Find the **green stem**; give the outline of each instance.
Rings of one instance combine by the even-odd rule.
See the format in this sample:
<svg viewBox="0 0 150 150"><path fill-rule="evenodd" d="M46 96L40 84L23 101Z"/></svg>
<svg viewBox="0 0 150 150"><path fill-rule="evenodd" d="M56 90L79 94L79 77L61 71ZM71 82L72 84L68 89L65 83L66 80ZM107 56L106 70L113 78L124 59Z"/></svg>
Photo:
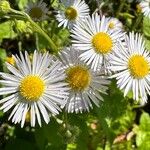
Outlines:
<svg viewBox="0 0 150 150"><path fill-rule="evenodd" d="M39 52L39 43L38 45L39 41L37 33L35 33L36 46L36 48Z"/></svg>
<svg viewBox="0 0 150 150"><path fill-rule="evenodd" d="M121 0L120 3L120 5L117 12L116 17L118 18L120 13L124 7L125 1L126 0Z"/></svg>
<svg viewBox="0 0 150 150"><path fill-rule="evenodd" d="M30 17L29 15L24 12L19 11L12 9L11 8L11 12L21 16L23 20L25 19L29 21L31 25L32 27L33 25L33 27L36 31L36 32L40 34L48 41L51 48L55 53L57 51L57 47L51 39L44 31L44 30L41 29L39 25L34 22Z"/></svg>
<svg viewBox="0 0 150 150"><path fill-rule="evenodd" d="M44 38L48 40L46 41L48 41L50 45L54 52L55 51L56 52L57 51L57 47L56 46L49 36L39 27L36 23L29 18L28 17L28 21L32 24L30 25L33 25L36 30L36 32L37 32L42 35L44 36L42 37L46 37Z"/></svg>
<svg viewBox="0 0 150 150"><path fill-rule="evenodd" d="M132 28L132 30L135 30L139 25L140 24L143 17L142 14L140 16L139 14Z"/></svg>

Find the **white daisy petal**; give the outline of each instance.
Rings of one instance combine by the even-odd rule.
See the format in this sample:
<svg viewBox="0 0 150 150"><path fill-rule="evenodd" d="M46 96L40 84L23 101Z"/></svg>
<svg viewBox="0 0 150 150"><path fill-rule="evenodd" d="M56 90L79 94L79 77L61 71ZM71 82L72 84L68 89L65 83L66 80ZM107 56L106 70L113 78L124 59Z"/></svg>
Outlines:
<svg viewBox="0 0 150 150"><path fill-rule="evenodd" d="M68 48L67 48L60 52L59 56L61 61L62 61L62 65L61 70L65 70L64 71L66 74L65 80L68 84L69 90L69 94L67 99L66 97L67 102L65 107L67 112L70 113L74 113L72 112L78 113L80 112L81 113L84 111L89 111L91 107L92 109L93 107L93 103L99 106L99 103L102 98L101 99L100 93L106 93L107 87L108 83L109 85L109 80L108 82L107 77L104 77L104 73L102 70L102 72L98 74L91 69L90 70L90 66L89 66L81 60L79 58L80 53L79 52L76 48L76 50L72 47ZM51 97L55 96L51 93L45 93L51 95L47 95ZM101 89L101 91L98 90Z"/></svg>
<svg viewBox="0 0 150 150"><path fill-rule="evenodd" d="M46 109L45 108L43 104L39 101L38 103L37 103L40 111L46 123L48 124L50 120L49 116Z"/></svg>
<svg viewBox="0 0 150 150"><path fill-rule="evenodd" d="M13 93L17 92L17 88L15 87L3 87L5 88L0 88L0 95L10 94Z"/></svg>
<svg viewBox="0 0 150 150"><path fill-rule="evenodd" d="M41 119L39 110L36 103L34 103L34 105L37 117L38 123L40 126L41 128Z"/></svg>
<svg viewBox="0 0 150 150"><path fill-rule="evenodd" d="M61 0L62 6L63 4L65 8L62 10L58 10L57 13L56 18L58 21L59 22L58 27L63 26L64 28L69 27L67 28L72 28L73 26L74 25L79 23L79 21L84 21L84 20L89 14L89 8L87 4L86 4L84 0L71 0L73 1L67 0Z"/></svg>
<svg viewBox="0 0 150 150"><path fill-rule="evenodd" d="M90 64L92 69L95 71L99 69L103 66L105 65L105 67L109 66L110 65L109 60L109 55L110 55L116 51L116 45L120 40L124 39L124 33L120 30L113 30L113 33L109 28L109 19L104 16L102 16L102 19L97 13L90 16L86 17L83 25L83 23L80 23L74 26L71 32L72 32L71 37L73 38L72 43L73 41L73 46L77 48L78 50L82 52L79 57L86 63L89 65ZM108 62L106 63L104 65L104 62ZM107 70L104 71L107 72Z"/></svg>
<svg viewBox="0 0 150 150"><path fill-rule="evenodd" d="M34 127L37 121L41 127L41 114L43 117L45 122L48 123L50 120L50 116L59 114L61 110L60 108L66 104L66 98L69 93L67 92L69 88L67 87L67 83L64 82L65 75L63 71L60 71L61 66L59 62L47 53L42 54L35 51L33 55L32 63L29 58L29 55L26 51L24 56L20 51L20 56L14 56L16 63L16 67L9 64L7 64L8 69L10 70L12 74L0 72L1 78L0 83L4 86L0 88L0 95L4 95L11 94L0 100L1 107L0 109L6 112L12 108L13 108L8 120L12 119L12 122L21 124L21 127L23 127L26 121L30 121L31 126ZM29 113L30 120L27 118Z"/></svg>
<svg viewBox="0 0 150 150"><path fill-rule="evenodd" d="M23 114L21 121L21 127L23 127L25 122L27 111L28 113L28 104L26 104L24 109Z"/></svg>
<svg viewBox="0 0 150 150"><path fill-rule="evenodd" d="M34 127L35 125L36 118L35 115L35 111L34 104L31 104L30 108L31 106L30 114L31 122L31 126Z"/></svg>
<svg viewBox="0 0 150 150"><path fill-rule="evenodd" d="M139 5L141 8L144 15L144 16L149 17L150 17L150 1L148 0L142 0Z"/></svg>
<svg viewBox="0 0 150 150"><path fill-rule="evenodd" d="M140 99L145 103L147 100L147 94L149 94L150 84L149 80L145 80L150 77L149 76L150 72L149 73L150 63L150 54L145 48L143 44L144 43L143 40L142 36L139 34L129 33L129 36L126 36L125 42L122 44L118 44L118 49L120 49L120 54L119 51L110 56L110 63L111 65L107 68L114 72L114 75L112 75L112 78L116 78L117 79L117 83L119 88L124 90L124 96L126 96L130 90L133 94L133 99L137 100L141 100Z"/></svg>

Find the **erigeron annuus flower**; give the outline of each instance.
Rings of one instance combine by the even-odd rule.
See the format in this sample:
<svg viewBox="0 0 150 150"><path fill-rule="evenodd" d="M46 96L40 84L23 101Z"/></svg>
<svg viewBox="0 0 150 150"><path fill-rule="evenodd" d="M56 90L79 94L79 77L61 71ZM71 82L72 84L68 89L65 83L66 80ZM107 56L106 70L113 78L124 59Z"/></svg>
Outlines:
<svg viewBox="0 0 150 150"><path fill-rule="evenodd" d="M84 62L79 59L79 52L73 48L71 47L72 48L67 48L63 51L61 52L59 56L61 61L63 65L62 69L66 72L66 80L65 78L66 83L68 83L70 88L66 106L65 105L66 111L68 111L70 113L76 112L77 113L85 111L89 111L90 108L93 108L92 103L93 103L97 106L99 106L100 101L103 100L102 96L99 94L102 93L106 94L107 86L109 84L109 80L106 79L108 78L104 76L103 71L101 71L101 73L94 72L94 71L90 69L91 68L84 63Z"/></svg>
<svg viewBox="0 0 150 150"><path fill-rule="evenodd" d="M121 39L124 35L125 34L120 31L116 31L112 32L109 30L108 23L108 19L103 16L100 20L100 16L97 14L93 14L91 19L90 15L84 22L80 22L80 24L75 25L72 31L72 35L71 35L73 39L72 42L73 42L73 46L77 47L80 51L82 51L81 55L79 57L85 62L89 65L91 65L92 69L96 70L100 67L101 67L105 60L107 60L107 56L114 51L117 41L118 43L118 39L121 40Z"/></svg>
<svg viewBox="0 0 150 150"><path fill-rule="evenodd" d="M35 21L42 21L46 19L47 17L48 10L47 5L47 4L42 1L44 0L40 0L40 2L32 3L30 3L26 9L27 14Z"/></svg>
<svg viewBox="0 0 150 150"><path fill-rule="evenodd" d="M124 90L124 96L126 96L129 91L132 91L133 95L133 99L137 100L141 99L144 104L147 100L147 94L150 94L150 53L145 49L143 40L141 36L142 35L131 33L130 32L129 36L126 36L125 42L126 46L125 46L120 43L120 45L118 45L118 49L115 54L116 55L110 55L110 62L111 66L108 68L115 72L115 74L111 77L116 78L118 87L122 90Z"/></svg>
<svg viewBox="0 0 150 150"><path fill-rule="evenodd" d="M75 24L79 21L81 20L83 21L89 14L89 8L87 4L86 4L84 0L61 0L61 2L64 6L64 10L58 10L57 12L56 19L57 19L59 23L58 27L63 26L64 28L69 27L67 28L72 28L74 24Z"/></svg>
<svg viewBox="0 0 150 150"><path fill-rule="evenodd" d="M116 30L123 30L123 25L121 21L119 21L119 19L111 17L107 19L109 20L108 23L108 28L113 31Z"/></svg>
<svg viewBox="0 0 150 150"><path fill-rule="evenodd" d="M61 71L58 71L61 65L59 61L54 61L52 57L48 53L42 54L38 53L35 51L33 55L32 63L30 60L29 56L27 52L25 52L25 58L21 52L20 55L21 59L17 56L13 56L16 62L16 67L6 62L7 67L12 74L0 72L1 79L0 82L4 87L0 87L0 95L7 95L6 97L0 100L1 105L0 109L6 112L13 107L13 109L9 117L14 123L21 123L21 127L25 126L24 125L27 114L30 114L30 118L31 126L35 126L36 120L41 127L41 123L42 117L47 124L50 120L49 114L51 115L55 115L59 114L60 108L58 108L66 103L65 99L67 95L67 90L66 83L62 82L65 78L65 74Z"/></svg>
<svg viewBox="0 0 150 150"><path fill-rule="evenodd" d="M145 16L150 17L150 0L142 0L139 4L140 8L141 6L142 11Z"/></svg>

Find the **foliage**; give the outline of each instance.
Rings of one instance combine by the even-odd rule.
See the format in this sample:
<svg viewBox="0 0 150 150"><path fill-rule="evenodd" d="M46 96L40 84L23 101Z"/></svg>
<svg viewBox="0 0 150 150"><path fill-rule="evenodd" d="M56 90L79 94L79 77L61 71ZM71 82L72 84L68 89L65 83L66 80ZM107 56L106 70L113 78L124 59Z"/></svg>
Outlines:
<svg viewBox="0 0 150 150"><path fill-rule="evenodd" d="M20 128L20 125L15 125L7 120L9 114L0 111L0 149L3 150L76 150L103 150L101 149L110 150L129 150L133 149L146 150L150 150L150 115L149 102L143 106L137 102L133 101L130 95L124 98L122 92L116 88L116 81L113 80L109 88L108 95L104 95L104 100L99 108L95 106L92 111L79 114L67 114L64 110L58 117L52 117L51 121L48 125L44 124L42 128L38 127L32 129L27 121L25 128ZM32 53L35 49L40 50L43 52L47 50L51 53L55 54L70 43L70 32L66 29L58 28L58 23L54 17L54 8L58 8L59 3L58 0L45 0L50 10L48 20L38 24L49 36L55 43L58 49L53 51L48 42L41 34L33 32L31 24L31 32L26 31L21 33L16 27L16 20L14 16L10 18L5 18L0 12L0 71L7 71L5 65L6 58L21 51L27 50ZM101 7L102 12L108 16L110 15L118 18L123 22L125 30L143 33L146 40L146 46L150 51L150 19L142 16L141 12L135 7L138 3L132 0L108 0L104 1L100 0L98 2L95 0L86 0L90 7L91 13L97 10L99 4L102 4ZM30 1L28 0L10 0L11 7L17 10L24 10Z"/></svg>

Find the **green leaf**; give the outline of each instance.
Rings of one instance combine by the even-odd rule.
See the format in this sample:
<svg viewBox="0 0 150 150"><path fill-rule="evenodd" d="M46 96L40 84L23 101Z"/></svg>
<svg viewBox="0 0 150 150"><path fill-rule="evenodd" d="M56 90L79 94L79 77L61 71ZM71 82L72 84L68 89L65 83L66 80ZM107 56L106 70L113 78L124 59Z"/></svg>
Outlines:
<svg viewBox="0 0 150 150"><path fill-rule="evenodd" d="M31 142L21 139L14 139L10 141L9 141L6 146L5 150L37 150L36 145L35 147L34 143L29 143Z"/></svg>
<svg viewBox="0 0 150 150"><path fill-rule="evenodd" d="M149 150L150 148L150 117L148 113L144 112L143 112L140 119L140 124L139 126L135 126L134 131L136 134L136 143L138 147L139 150Z"/></svg>
<svg viewBox="0 0 150 150"><path fill-rule="evenodd" d="M145 37L145 43L146 49L150 51L150 39L146 39Z"/></svg>
<svg viewBox="0 0 150 150"><path fill-rule="evenodd" d="M2 71L6 70L6 67L4 62L6 61L6 55L7 57L6 50L0 48L0 71Z"/></svg>
<svg viewBox="0 0 150 150"><path fill-rule="evenodd" d="M144 17L143 22L143 32L145 36L150 37L150 19L148 17Z"/></svg>
<svg viewBox="0 0 150 150"><path fill-rule="evenodd" d="M140 119L140 127L139 125L140 130L147 131L149 131L150 133L150 117L148 113L143 112L143 113Z"/></svg>
<svg viewBox="0 0 150 150"><path fill-rule="evenodd" d="M67 150L76 150L76 145L74 144L68 144L67 146Z"/></svg>
<svg viewBox="0 0 150 150"><path fill-rule="evenodd" d="M146 132L148 133L141 131L139 131L136 138L136 143L138 147L139 150L149 150L150 148L150 132Z"/></svg>
<svg viewBox="0 0 150 150"><path fill-rule="evenodd" d="M23 10L25 7L26 5L27 7L28 1L29 0L16 0L16 2L21 10Z"/></svg>
<svg viewBox="0 0 150 150"><path fill-rule="evenodd" d="M14 38L16 35L13 30L12 27L13 24L12 21L6 21L8 22L1 23L0 26L0 41L4 38Z"/></svg>
<svg viewBox="0 0 150 150"><path fill-rule="evenodd" d="M52 7L54 8L58 8L59 4L62 4L57 1L59 0L53 0L51 4Z"/></svg>
<svg viewBox="0 0 150 150"><path fill-rule="evenodd" d="M75 139L77 143L77 148L75 149L80 150L80 149L83 150L87 150L88 148L89 137L88 128L86 122L87 118L86 114L81 114L83 115L77 114L79 115L75 114L70 114L68 117L68 123L69 123L71 127L69 127L73 129L71 130L72 136L70 137Z"/></svg>
<svg viewBox="0 0 150 150"><path fill-rule="evenodd" d="M5 62L7 54L6 55L6 50L5 49L1 49L0 47L0 58L2 62Z"/></svg>
<svg viewBox="0 0 150 150"><path fill-rule="evenodd" d="M1 110L0 112L0 117L4 116L3 115L3 112Z"/></svg>
<svg viewBox="0 0 150 150"><path fill-rule="evenodd" d="M46 148L46 150L52 149L56 150L66 146L64 142L63 141L62 136L58 133L61 131L59 131L61 127L54 119L51 119L51 120L50 124L42 126L42 128L40 128L36 129L35 134L36 145L37 145L40 150L42 150Z"/></svg>
<svg viewBox="0 0 150 150"><path fill-rule="evenodd" d="M130 128L132 127L132 124L134 120L135 116L134 112L132 112L132 108L131 107L128 103L127 99L124 98L122 93L121 92L116 86L115 82L112 82L111 86L110 84L110 91L108 91L108 95L104 95L104 100L105 101L101 102L101 106L99 108L95 108L96 113L99 119L99 122L106 137L109 139L109 140L111 144L116 136L125 132Z"/></svg>

